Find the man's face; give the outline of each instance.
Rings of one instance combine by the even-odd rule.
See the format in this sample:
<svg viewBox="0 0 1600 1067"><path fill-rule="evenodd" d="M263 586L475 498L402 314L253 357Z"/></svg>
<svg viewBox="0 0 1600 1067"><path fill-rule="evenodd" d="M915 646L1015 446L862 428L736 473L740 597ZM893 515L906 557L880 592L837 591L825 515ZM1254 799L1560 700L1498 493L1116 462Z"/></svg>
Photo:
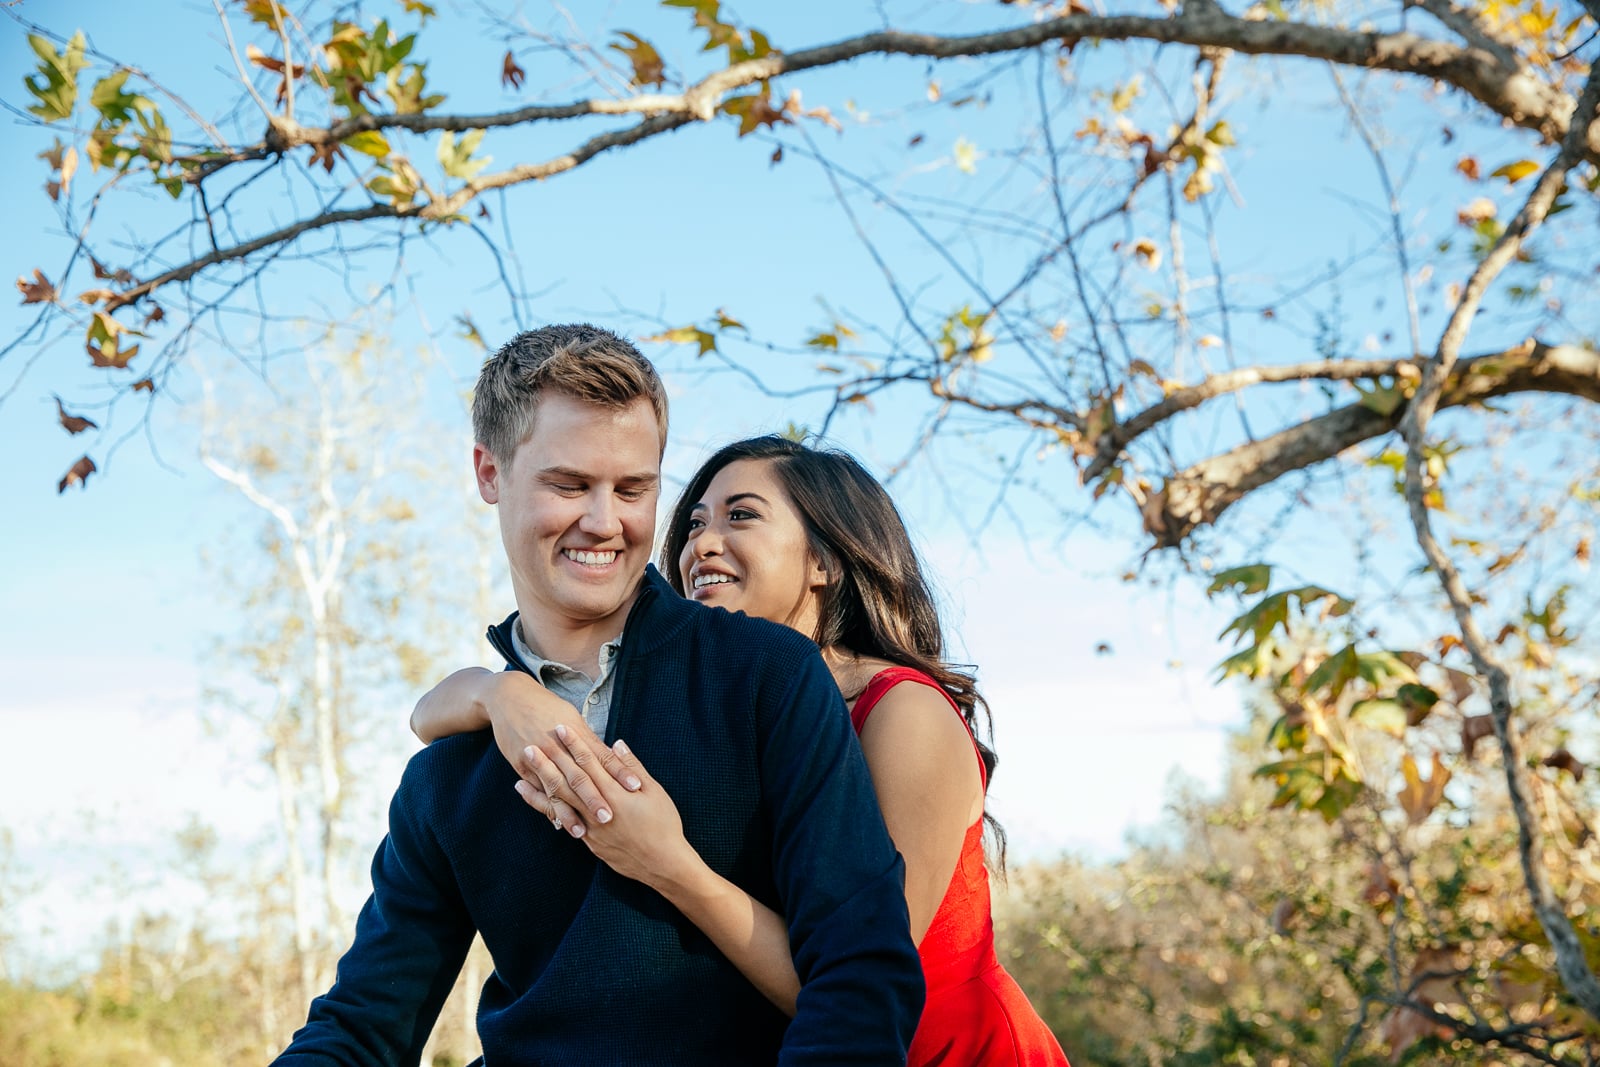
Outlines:
<svg viewBox="0 0 1600 1067"><path fill-rule="evenodd" d="M481 497L496 506L517 602L525 617L525 635L532 642L545 627L623 626L650 554L659 489L661 442L653 407L642 397L619 409L599 406L550 392L539 399L531 432L507 467L478 444L474 457Z"/></svg>

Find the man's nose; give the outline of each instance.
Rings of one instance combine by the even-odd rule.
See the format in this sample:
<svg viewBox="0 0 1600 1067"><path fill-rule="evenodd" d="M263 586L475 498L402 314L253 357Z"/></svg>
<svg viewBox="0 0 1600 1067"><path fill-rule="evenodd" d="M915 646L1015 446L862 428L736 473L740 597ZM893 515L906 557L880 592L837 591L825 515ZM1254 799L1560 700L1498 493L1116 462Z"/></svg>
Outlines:
<svg viewBox="0 0 1600 1067"><path fill-rule="evenodd" d="M621 532L622 526L617 504L610 492L593 494L579 527L586 532L602 538L615 536Z"/></svg>

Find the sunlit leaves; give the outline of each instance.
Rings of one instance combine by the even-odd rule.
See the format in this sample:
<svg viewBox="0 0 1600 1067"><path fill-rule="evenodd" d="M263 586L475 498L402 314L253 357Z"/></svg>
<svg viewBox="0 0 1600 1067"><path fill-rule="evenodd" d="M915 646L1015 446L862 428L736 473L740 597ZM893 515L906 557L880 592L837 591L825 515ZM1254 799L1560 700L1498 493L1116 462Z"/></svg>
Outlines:
<svg viewBox="0 0 1600 1067"><path fill-rule="evenodd" d="M661 56L651 43L629 31L617 31L628 44L612 43L608 46L627 58L632 68L632 84L639 87L650 85L661 86L665 81L665 68Z"/></svg>
<svg viewBox="0 0 1600 1067"><path fill-rule="evenodd" d="M769 83L763 82L759 92L732 97L721 104L721 110L740 119L739 136L743 137L761 128L793 124L798 117L815 118L838 131L842 127L826 107L803 108L799 90L793 90L785 100L775 106Z"/></svg>
<svg viewBox="0 0 1600 1067"><path fill-rule="evenodd" d="M1337 617L1348 613L1352 606L1351 602L1331 591L1318 586L1306 585L1285 590L1263 597L1234 619L1225 627L1220 636L1234 635L1238 639L1248 638L1259 643L1279 627L1288 635L1291 614L1296 608L1304 615L1314 604L1323 603L1324 617Z"/></svg>
<svg viewBox="0 0 1600 1067"><path fill-rule="evenodd" d="M84 55L86 40L81 30L72 36L64 50L58 51L52 43L42 36L29 34L26 40L40 61L36 71L24 79L25 86L36 102L27 106L28 112L47 122L62 121L70 117L75 109L78 91L77 77L88 62Z"/></svg>
<svg viewBox="0 0 1600 1067"><path fill-rule="evenodd" d="M57 137L50 148L38 154L38 158L47 162L51 169L53 177L46 185L46 193L53 202L69 192L72 180L78 167L79 155L76 146L63 144Z"/></svg>
<svg viewBox="0 0 1600 1067"><path fill-rule="evenodd" d="M843 323L835 321L829 329L817 333L806 339L804 343L808 346L833 351L838 351L843 340L856 337L855 331Z"/></svg>
<svg viewBox="0 0 1600 1067"><path fill-rule="evenodd" d="M493 160L490 156L473 157L482 140L485 132L482 128L465 131L458 140L452 131L445 131L441 136L438 148L438 159L446 175L466 181L470 181Z"/></svg>
<svg viewBox="0 0 1600 1067"><path fill-rule="evenodd" d="M730 65L763 57L773 51L768 38L759 30L742 31L738 26L720 20L720 0L663 0L663 6L688 9L694 11L694 25L708 35L701 50L708 51L725 48Z"/></svg>
<svg viewBox="0 0 1600 1067"><path fill-rule="evenodd" d="M703 356L709 352L716 350L716 338L713 333L695 325L690 325L671 329L642 339L646 341L667 343L694 344L698 345L697 357Z"/></svg>
<svg viewBox="0 0 1600 1067"><path fill-rule="evenodd" d="M416 114L436 107L446 99L443 94L426 93L425 64L405 62L415 46L416 34L395 36L385 21L379 20L370 33L351 23L335 23L333 33L323 49L327 68L312 73L330 91L335 105L346 109L352 117L369 113L368 104L376 104L379 98L371 87L380 84L397 114Z"/></svg>
<svg viewBox="0 0 1600 1067"><path fill-rule="evenodd" d="M126 369L129 363L138 353L141 347L137 344L122 348L123 336L143 336L136 331L132 331L104 311L96 311L92 315L87 335L86 350L94 366L103 368Z"/></svg>
<svg viewBox="0 0 1600 1067"><path fill-rule="evenodd" d="M949 364L969 360L975 363L982 363L992 358L995 338L988 328L993 316L993 311L979 314L967 304L943 321L935 343L941 360Z"/></svg>
<svg viewBox="0 0 1600 1067"><path fill-rule="evenodd" d="M1232 590L1242 595L1248 595L1263 592L1269 587L1272 570L1271 565L1258 563L1226 569L1215 574L1206 591L1209 596L1227 590Z"/></svg>
<svg viewBox="0 0 1600 1067"><path fill-rule="evenodd" d="M385 161L380 159L378 166L381 172L367 183L367 188L377 197L388 200L394 208L403 209L411 207L420 189L420 177L407 160L399 156L394 156Z"/></svg>

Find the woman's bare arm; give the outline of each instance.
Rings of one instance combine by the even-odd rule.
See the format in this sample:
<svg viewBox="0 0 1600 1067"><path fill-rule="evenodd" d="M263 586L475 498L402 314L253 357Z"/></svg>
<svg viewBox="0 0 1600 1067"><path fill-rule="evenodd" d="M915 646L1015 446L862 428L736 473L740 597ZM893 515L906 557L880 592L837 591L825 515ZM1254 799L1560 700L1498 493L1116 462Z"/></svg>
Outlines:
<svg viewBox="0 0 1600 1067"><path fill-rule="evenodd" d="M533 677L521 671L492 672L482 668L465 668L448 676L420 699L411 716L411 729L422 740L429 743L441 737L493 727L497 748L524 780L534 772L525 752L531 747L549 752L561 749L555 728L565 727L586 738L600 758L599 762L626 789L637 788L637 781L603 742L595 736L574 707L539 684ZM585 780L573 786L584 815L572 814L568 825L608 821L611 811L600 792Z"/></svg>

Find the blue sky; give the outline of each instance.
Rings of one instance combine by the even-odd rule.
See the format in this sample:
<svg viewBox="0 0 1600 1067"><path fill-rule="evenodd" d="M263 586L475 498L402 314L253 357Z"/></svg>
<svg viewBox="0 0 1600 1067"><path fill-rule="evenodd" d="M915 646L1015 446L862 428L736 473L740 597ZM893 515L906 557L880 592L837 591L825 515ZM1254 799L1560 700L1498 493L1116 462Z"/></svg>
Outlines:
<svg viewBox="0 0 1600 1067"><path fill-rule="evenodd" d="M102 385L71 338L41 350L22 348L0 363L0 490L9 517L0 528L0 600L6 607L0 694L0 825L15 832L23 858L52 890L31 901L36 931L23 956L57 962L89 945L107 919L173 890L163 874L172 831L199 813L232 842L270 841L272 806L248 735L201 728L200 688L218 674L206 651L232 612L212 591L200 555L251 518L195 461L196 377L180 374L155 405L147 439L131 406L118 409L116 429L90 444L103 469L86 490L56 495L54 481L84 448L55 427L53 393L94 399ZM1173 771L1216 780L1228 728L1242 720L1238 693L1209 683L1228 606L1205 602L1192 585L1119 581L1140 550L1125 516L1065 536L1046 500L1018 495L1015 516L972 540L970 511L986 506L993 481L950 471L920 462L894 488L943 587L955 653L980 665L1003 764L992 798L1022 860L1072 850L1113 855L1127 827L1156 820ZM725 308L769 337L796 339L830 322L821 300L867 318L893 319L885 286L816 169L794 156L773 168L770 145L737 141L723 128L690 128L507 198L533 321L592 318L641 334ZM1372 244L1373 223L1349 202L1376 203L1376 176L1336 113L1264 107L1290 97L1307 68L1262 63L1229 100L1227 113L1243 144L1232 166L1239 201L1218 200L1236 222L1228 269L1252 280L1306 272ZM907 169L961 194L1005 171L999 150L1023 121L999 80L993 106L873 116L874 102L922 98L929 75L921 62L867 61L794 84L846 120L848 134L813 133L857 168L892 183ZM392 306L396 359L425 348L440 362L434 407L447 411L482 354L457 336L453 317L469 312L492 343L517 328L479 242L450 231L409 247L404 268L415 281ZM62 30L88 23L101 49L150 62L164 83L197 99L221 99L231 78L208 4L188 3L160 23L125 3L22 4L21 13ZM771 399L684 353L657 348L674 394L674 441L667 473L682 478L711 446L737 436L817 419L819 401ZM0 115L6 127L0 198L18 208L4 256L14 273L59 267L67 249L42 195L41 135ZM505 107L510 99L484 71L504 50L490 35L433 31L430 76L465 108ZM858 4L780 4L744 12L776 40L816 44L864 27ZM837 439L881 470L898 459L915 427L911 404L885 404L841 421ZM273 277L270 302L284 316L349 308L331 274L300 265ZM1306 358L1312 325L1302 316L1240 326L1241 343L1254 357ZM1019 17L996 5L919 5L902 22L928 30L997 25ZM0 20L0 99L17 105L31 56L17 27ZM1397 310L1371 311L1385 287L1377 264L1347 289L1345 308L1361 321L1397 322ZM1406 191L1414 217L1453 212L1459 185L1418 181ZM904 262L928 255L884 213L863 212L871 233ZM548 155L578 139L560 127L486 149ZM155 897L97 887L85 872L109 857ZM393 275L394 259L376 257L348 285L358 304ZM1070 500L1074 475L1059 456L1029 471ZM1416 171L1447 172L1454 147L1415 144ZM396 776L408 744L400 708L379 781ZM806 378L792 358L769 354L753 364L772 377ZM951 166L954 144L964 136L981 151L973 176ZM25 309L0 300L0 334L9 339L30 320ZM454 455L467 485L466 436L418 444ZM1282 394L1258 415L1298 411L1318 398ZM920 156L889 151L911 132L928 131ZM1016 249L983 250L996 277ZM948 87L976 68L963 63L936 73ZM651 11L631 27L647 32L670 17ZM271 331L274 346L294 344L289 326ZM382 811L366 819L375 841ZM199 348L193 360L225 359Z"/></svg>

